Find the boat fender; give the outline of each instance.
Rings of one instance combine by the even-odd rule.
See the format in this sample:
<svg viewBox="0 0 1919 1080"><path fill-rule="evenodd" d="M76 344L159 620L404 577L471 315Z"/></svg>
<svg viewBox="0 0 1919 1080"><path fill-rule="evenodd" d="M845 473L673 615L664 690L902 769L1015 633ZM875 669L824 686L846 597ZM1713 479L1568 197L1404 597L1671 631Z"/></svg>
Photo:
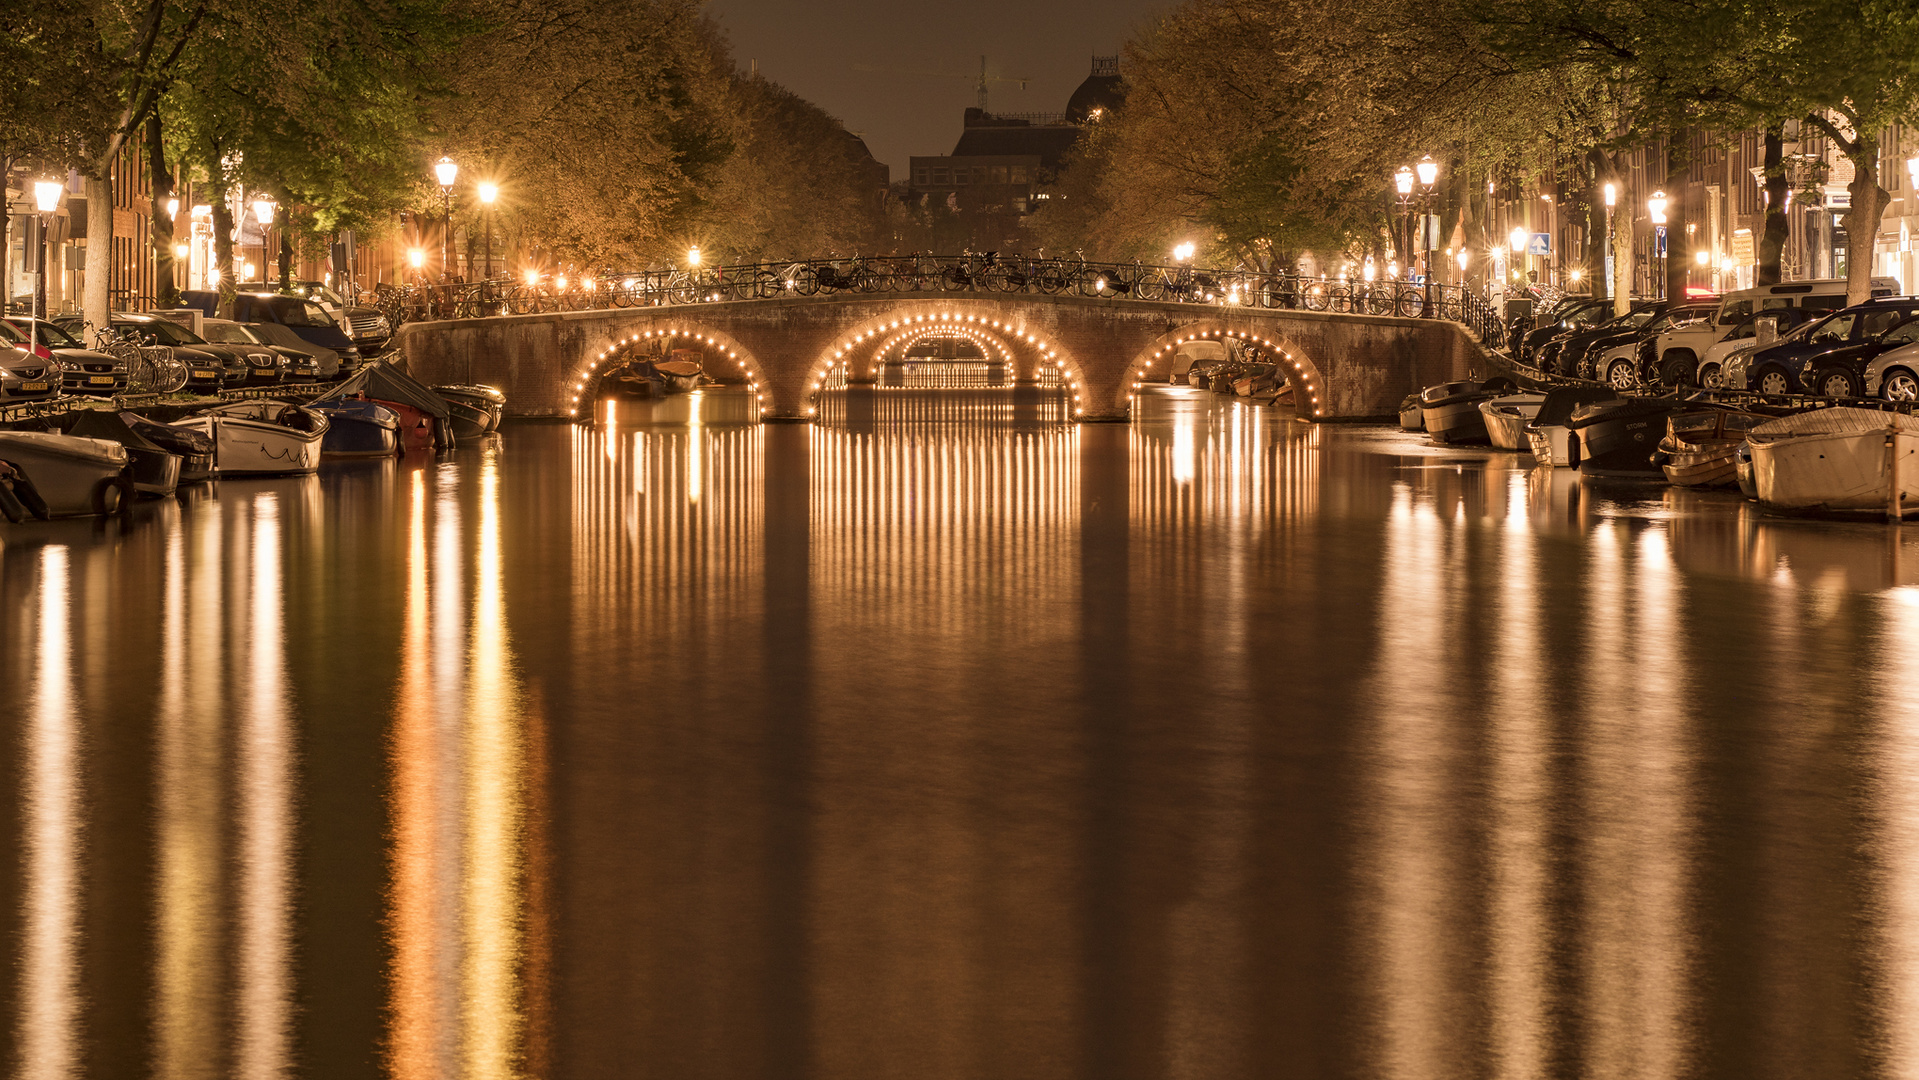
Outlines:
<svg viewBox="0 0 1919 1080"><path fill-rule="evenodd" d="M1567 435L1568 458L1567 467L1574 469L1579 467L1581 457L1579 436L1577 432L1569 431Z"/></svg>
<svg viewBox="0 0 1919 1080"><path fill-rule="evenodd" d="M49 508L25 473L9 463L0 462L11 474L9 485L13 494L27 511L35 518L41 520L47 520L51 517Z"/></svg>
<svg viewBox="0 0 1919 1080"><path fill-rule="evenodd" d="M130 514L135 495L132 483L123 474L103 479L96 484L91 495L91 503L94 513L104 516Z"/></svg>

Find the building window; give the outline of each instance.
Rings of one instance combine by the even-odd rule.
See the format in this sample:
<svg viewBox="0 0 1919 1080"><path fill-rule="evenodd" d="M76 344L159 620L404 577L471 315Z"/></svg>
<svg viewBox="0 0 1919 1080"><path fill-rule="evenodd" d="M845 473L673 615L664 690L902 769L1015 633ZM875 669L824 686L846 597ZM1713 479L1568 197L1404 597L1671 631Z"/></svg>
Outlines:
<svg viewBox="0 0 1919 1080"><path fill-rule="evenodd" d="M1023 185L1029 183L1028 167L1024 165L1012 165L1009 170L1011 183Z"/></svg>
<svg viewBox="0 0 1919 1080"><path fill-rule="evenodd" d="M932 175L932 183L936 185L943 185L949 183L949 170L945 167L935 167L931 169Z"/></svg>
<svg viewBox="0 0 1919 1080"><path fill-rule="evenodd" d="M1006 184L1008 180L1008 167L1002 165L988 167L988 182L996 184Z"/></svg>
<svg viewBox="0 0 1919 1080"><path fill-rule="evenodd" d="M953 183L956 185L964 185L968 184L971 178L971 170L964 167L955 167L953 171Z"/></svg>
<svg viewBox="0 0 1919 1080"><path fill-rule="evenodd" d="M930 170L925 167L919 167L914 170L914 184L917 186L927 186L930 182Z"/></svg>

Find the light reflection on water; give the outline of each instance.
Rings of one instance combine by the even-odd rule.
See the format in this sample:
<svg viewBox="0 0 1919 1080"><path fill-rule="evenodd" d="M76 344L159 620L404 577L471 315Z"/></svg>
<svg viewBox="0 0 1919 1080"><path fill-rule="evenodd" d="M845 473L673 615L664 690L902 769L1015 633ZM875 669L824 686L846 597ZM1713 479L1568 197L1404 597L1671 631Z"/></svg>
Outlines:
<svg viewBox="0 0 1919 1080"><path fill-rule="evenodd" d="M1148 392L1133 425L1064 425L1059 394L1006 391L826 395L815 427L737 425L690 403L681 424L619 410L590 427L526 426L448 456L327 468L318 479L230 483L117 520L0 529L0 712L14 784L0 809L5 1058L20 1076L1181 1076L1903 1075L1913 1068L1918 905L1909 682L1919 571L1903 529L1769 517L1731 495L1588 481L1380 429L1309 425L1188 391Z"/></svg>

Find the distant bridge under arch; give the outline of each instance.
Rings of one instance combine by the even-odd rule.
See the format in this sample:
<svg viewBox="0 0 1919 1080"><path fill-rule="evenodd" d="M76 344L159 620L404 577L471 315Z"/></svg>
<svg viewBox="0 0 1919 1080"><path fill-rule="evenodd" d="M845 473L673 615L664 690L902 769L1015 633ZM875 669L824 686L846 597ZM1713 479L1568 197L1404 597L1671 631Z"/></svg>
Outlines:
<svg viewBox="0 0 1919 1080"><path fill-rule="evenodd" d="M766 420L805 420L837 367L855 384L875 377L874 358L925 330L961 334L1009 366L1017 384L1057 379L1075 396L1078 415L1087 420L1125 418L1137 381L1162 381L1170 355L1182 340L1239 338L1290 364L1302 389L1300 415L1329 420L1389 415L1404 396L1430 384L1490 371L1494 361L1462 324L1443 320L1056 295L848 293L409 323L400 332L401 348L414 375L429 383L481 382L504 389L512 415L566 417L582 407L602 363L617 350L660 337L699 348L708 359L759 385Z"/></svg>

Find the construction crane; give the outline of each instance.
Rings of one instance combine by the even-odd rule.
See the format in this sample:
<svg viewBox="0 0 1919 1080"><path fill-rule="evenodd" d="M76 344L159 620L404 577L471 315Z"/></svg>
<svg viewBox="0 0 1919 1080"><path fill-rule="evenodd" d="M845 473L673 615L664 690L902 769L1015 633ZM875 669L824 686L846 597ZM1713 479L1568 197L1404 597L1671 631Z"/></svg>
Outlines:
<svg viewBox="0 0 1919 1080"><path fill-rule="evenodd" d="M978 75L962 73L876 66L856 63L853 68L861 72L911 75L940 78L960 78L975 82L978 98L978 107L982 113L988 112L988 94L989 84L996 83L1017 84L1023 91L1031 80L1030 77L1002 77L989 75L987 56L981 56Z"/></svg>

